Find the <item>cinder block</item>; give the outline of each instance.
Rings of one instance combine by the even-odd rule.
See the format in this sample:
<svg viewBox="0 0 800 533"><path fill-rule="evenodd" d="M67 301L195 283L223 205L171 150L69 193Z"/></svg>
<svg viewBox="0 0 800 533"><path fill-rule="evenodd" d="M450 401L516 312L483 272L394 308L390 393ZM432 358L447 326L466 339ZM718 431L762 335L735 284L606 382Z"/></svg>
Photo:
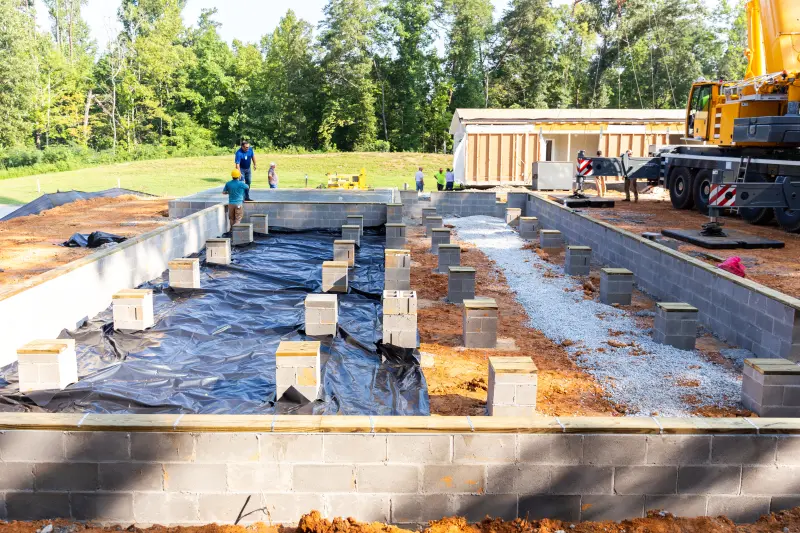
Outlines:
<svg viewBox="0 0 800 533"><path fill-rule="evenodd" d="M387 224L402 224L403 220L403 203L391 203L386 205L386 214Z"/></svg>
<svg viewBox="0 0 800 533"><path fill-rule="evenodd" d="M404 348L417 348L417 296L415 291L394 291L386 290L383 294L383 343Z"/></svg>
<svg viewBox="0 0 800 533"><path fill-rule="evenodd" d="M5 506L8 517L18 520L35 520L54 519L70 517L70 494L66 492L7 492L5 496Z"/></svg>
<svg viewBox="0 0 800 533"><path fill-rule="evenodd" d="M656 511L663 511L678 517L692 518L705 516L707 501L707 496L686 496L664 495L646 495L645 500L645 512Z"/></svg>
<svg viewBox="0 0 800 533"><path fill-rule="evenodd" d="M572 276L586 276L590 275L591 261L591 248L587 246L567 246L565 258L565 274Z"/></svg>
<svg viewBox="0 0 800 533"><path fill-rule="evenodd" d="M356 467L356 479L359 492L370 493L404 493L415 494L419 492L420 467L415 465L363 465Z"/></svg>
<svg viewBox="0 0 800 533"><path fill-rule="evenodd" d="M21 392L25 393L44 390L62 390L69 385L78 381L77 363L74 339L55 339L51 340L39 340L31 342L17 349L19 381L19 387Z"/></svg>
<svg viewBox="0 0 800 533"><path fill-rule="evenodd" d="M654 465L705 465L710 463L711 436L656 435L647 437L646 463Z"/></svg>
<svg viewBox="0 0 800 533"><path fill-rule="evenodd" d="M267 514L264 510L266 496L263 497L257 493L250 494L246 493L234 494L220 493L216 494L198 494L199 520L203 523L214 523L229 524L234 523L241 517L240 523L250 523L271 521L280 522L276 514ZM293 519L298 520L299 516ZM278 495L269 495L273 497Z"/></svg>
<svg viewBox="0 0 800 533"><path fill-rule="evenodd" d="M276 354L276 399L280 399L289 387L293 387L310 401L314 401L318 397L321 382L320 375L320 357L321 343L317 341L305 342L282 341L279 345Z"/></svg>
<svg viewBox="0 0 800 533"><path fill-rule="evenodd" d="M741 466L680 466L678 473L678 494L701 494L734 495L739 493L741 481Z"/></svg>
<svg viewBox="0 0 800 533"><path fill-rule="evenodd" d="M11 490L20 490L33 489L33 481L32 470L36 471L36 491L96 491L99 485L98 463L61 463L38 463L34 465L23 463L5 463L0 469L0 489Z"/></svg>
<svg viewBox="0 0 800 533"><path fill-rule="evenodd" d="M410 495L400 494L391 496L391 523L396 524L421 524L433 520L439 520L443 517L453 515L453 505L448 494L438 494Z"/></svg>
<svg viewBox="0 0 800 533"><path fill-rule="evenodd" d="M713 517L724 516L737 523L754 523L762 516L769 513L770 503L770 497L750 496L712 496L708 497L707 516Z"/></svg>
<svg viewBox="0 0 800 533"><path fill-rule="evenodd" d="M452 437L448 435L393 435L388 439L387 458L389 463L436 464L450 463L451 455L451 443Z"/></svg>
<svg viewBox="0 0 800 533"><path fill-rule="evenodd" d="M322 291L326 292L347 293L349 289L349 266L347 262L337 261L325 261L322 266Z"/></svg>
<svg viewBox="0 0 800 533"><path fill-rule="evenodd" d="M581 521L619 521L644 517L644 511L645 497L639 495L635 496L615 495L588 495L582 498L582 504Z"/></svg>
<svg viewBox="0 0 800 533"><path fill-rule="evenodd" d="M254 236L254 231L253 224L247 224L241 223L233 226L232 231L232 245L236 246L249 244L253 242Z"/></svg>
<svg viewBox="0 0 800 533"><path fill-rule="evenodd" d="M355 468L351 465L322 464L324 465L294 465L292 477L294 492L324 493L329 492L339 493L356 492L356 485Z"/></svg>
<svg viewBox="0 0 800 533"><path fill-rule="evenodd" d="M451 234L450 229L446 228L433 228L431 231L431 254L438 254L438 249L439 245L444 244L450 244Z"/></svg>
<svg viewBox="0 0 800 533"><path fill-rule="evenodd" d="M88 520L99 521L122 522L132 522L134 518L133 509L133 493L70 493L72 519L84 521Z"/></svg>
<svg viewBox="0 0 800 533"><path fill-rule="evenodd" d="M428 494L460 493L479 494L484 493L486 489L485 482L485 465L424 465L423 472L422 492Z"/></svg>
<svg viewBox="0 0 800 533"><path fill-rule="evenodd" d="M519 463L547 465L576 465L581 463L583 455L582 445L583 441L583 435L561 434L557 435L537 434L518 434L518 451Z"/></svg>
<svg viewBox="0 0 800 533"><path fill-rule="evenodd" d="M421 209L421 225L425 228L426 221L429 216L437 216L437 208L426 207Z"/></svg>
<svg viewBox="0 0 800 533"><path fill-rule="evenodd" d="M194 456L195 440L193 435L185 433L139 432L132 432L130 438L131 458L135 461L164 462L182 462L192 460Z"/></svg>
<svg viewBox="0 0 800 533"><path fill-rule="evenodd" d="M264 463L260 464L244 463L228 463L227 468L227 478L228 492L252 492L273 493L290 491L292 487L291 477L292 473L292 465L287 463Z"/></svg>
<svg viewBox="0 0 800 533"><path fill-rule="evenodd" d="M175 289L197 289L201 288L200 281L200 263L198 258L185 258L183 259L176 259L168 262L169 272L169 286Z"/></svg>
<svg viewBox="0 0 800 533"><path fill-rule="evenodd" d="M153 291L149 289L129 289L118 292L112 296L113 306L113 315L114 329L125 331L142 331L152 327L154 324L154 314Z"/></svg>
<svg viewBox="0 0 800 533"><path fill-rule="evenodd" d="M449 267L457 267L461 265L461 249L459 244L440 244L437 250L438 262L436 272L440 274L449 274Z"/></svg>
<svg viewBox="0 0 800 533"><path fill-rule="evenodd" d="M656 304L656 312L653 337L654 341L658 343L670 345L677 348L687 350L693 350L695 346L697 325L699 313L698 309L688 304L682 303L660 302Z"/></svg>
<svg viewBox="0 0 800 533"><path fill-rule="evenodd" d="M384 462L386 458L387 437L383 435L370 434L336 435L324 435L324 463L373 463Z"/></svg>
<svg viewBox="0 0 800 533"><path fill-rule="evenodd" d="M537 217L519 217L519 234L521 238L528 240L535 240L539 238L539 233L540 225Z"/></svg>
<svg viewBox="0 0 800 533"><path fill-rule="evenodd" d="M536 406L536 396L535 392L538 375L538 370L531 357L489 357L489 373L487 397L487 411L489 416L532 416ZM532 387L534 391L519 395L520 388L527 388ZM511 387L515 391L510 402ZM511 377L511 381L506 380Z"/></svg>
<svg viewBox="0 0 800 533"><path fill-rule="evenodd" d="M620 466L645 464L647 440L645 435L585 435L584 440L584 463L595 465L611 465Z"/></svg>
<svg viewBox="0 0 800 533"><path fill-rule="evenodd" d="M400 223L388 223L385 225L386 237L386 244L385 242L386 249L404 249L407 245L407 225Z"/></svg>
<svg viewBox="0 0 800 533"><path fill-rule="evenodd" d="M464 306L462 316L462 333L464 346L468 348L479 348L492 349L496 348L497 342L498 318L498 305L493 298L476 299L464 300Z"/></svg>
<svg viewBox="0 0 800 533"><path fill-rule="evenodd" d="M133 496L133 506L134 520L138 523L155 523L184 524L199 520L198 501L197 495L193 494L153 492L136 492Z"/></svg>
<svg viewBox="0 0 800 533"><path fill-rule="evenodd" d="M50 463L39 464L35 465L31 463L0 463L0 491L13 490L34 490L34 468L39 467L44 474L41 481L37 486L37 490L67 490L71 488L69 476L63 476L59 475L51 476L46 475L49 467L57 467L63 465ZM96 465L94 465L94 485L92 489L96 488L97 481L97 473ZM76 469L71 469L73 474L77 474ZM65 489L60 485L66 484L67 488Z"/></svg>
<svg viewBox="0 0 800 533"><path fill-rule="evenodd" d="M359 226L359 235L363 237L364 231L364 215L348 215L346 218L347 225L352 226ZM352 238L348 240L353 240Z"/></svg>
<svg viewBox="0 0 800 533"><path fill-rule="evenodd" d="M325 499L322 494L307 493L303 494L296 494L287 493L283 494L274 494L264 495L264 506L266 510L266 518L255 517L260 521L292 525L296 525L300 518L311 510L325 508ZM244 502L244 498L239 504L240 509ZM257 508L257 503L250 508ZM231 521L225 521L227 524Z"/></svg>
<svg viewBox="0 0 800 533"><path fill-rule="evenodd" d="M424 226L425 228L425 236L430 238L433 229L442 228L443 226L443 220L441 216L430 215L425 218Z"/></svg>
<svg viewBox="0 0 800 533"><path fill-rule="evenodd" d="M456 495L454 498L454 514L458 516L464 516L470 523L479 522L489 516L511 521L517 517L517 494L483 494L481 495Z"/></svg>
<svg viewBox="0 0 800 533"><path fill-rule="evenodd" d="M390 507L390 499L389 495L383 494L379 495L361 494L326 494L328 513L330 517L353 517L357 520L366 523L380 522L383 523L389 523L391 518ZM358 489L361 490L360 484Z"/></svg>
<svg viewBox="0 0 800 533"><path fill-rule="evenodd" d="M789 360L778 358L768 359L747 359L744 366L742 390L742 402L744 406L762 417L800 417L800 366Z"/></svg>
<svg viewBox="0 0 800 533"><path fill-rule="evenodd" d="M600 301L607 305L617 304L620 305L630 305L632 300L633 282L633 273L627 269L621 268L602 268L601 272Z"/></svg>
<svg viewBox="0 0 800 533"><path fill-rule="evenodd" d="M575 466L554 466L550 468L551 482L551 493L572 495L579 494L585 495L598 494L613 494L613 467L604 467L583 465Z"/></svg>
<svg viewBox="0 0 800 533"><path fill-rule="evenodd" d="M454 439L454 450L453 459L455 463L474 463L479 464L500 463L506 465L514 462L516 453L516 435L471 435L455 434Z"/></svg>
<svg viewBox="0 0 800 533"><path fill-rule="evenodd" d="M254 433L201 433L196 437L195 452L195 462L202 463L216 463L223 462L227 463L254 462L259 462L259 449L258 436Z"/></svg>
<svg viewBox="0 0 800 533"><path fill-rule="evenodd" d="M383 311L384 315L417 315L417 295L415 291L397 291L385 290L382 297L383 305Z"/></svg>
<svg viewBox="0 0 800 533"><path fill-rule="evenodd" d="M384 290L405 291L410 290L410 274L411 256L409 250L395 249L385 249Z"/></svg>
<svg viewBox="0 0 800 533"><path fill-rule="evenodd" d="M768 465L770 466L743 466L742 476L741 495L795 495L800 494L800 467Z"/></svg>
<svg viewBox="0 0 800 533"><path fill-rule="evenodd" d="M516 208L507 207L506 209L505 218L506 224L513 227L518 227L520 222L520 218L522 214L522 209Z"/></svg>
<svg viewBox="0 0 800 533"><path fill-rule="evenodd" d="M472 267L450 266L448 269L448 295L447 300L451 303L463 303L463 300L475 299L475 284L476 270Z"/></svg>
<svg viewBox="0 0 800 533"><path fill-rule="evenodd" d="M774 463L777 445L776 437L764 436L754 436L714 435L712 439L712 451L711 460L712 464L730 464L734 465L741 464L770 464Z"/></svg>
<svg viewBox="0 0 800 533"><path fill-rule="evenodd" d="M341 240L351 240L356 242L356 246L360 247L361 230L361 226L357 224L348 224L342 226L342 233Z"/></svg>
<svg viewBox="0 0 800 533"><path fill-rule="evenodd" d="M129 459L129 438L128 433L108 431L95 431L93 432L72 432L64 434L64 446L66 453L66 459L71 462L90 462L123 461ZM3 458L8 460L5 447L3 447ZM37 432L40 436L43 432Z"/></svg>
<svg viewBox="0 0 800 533"><path fill-rule="evenodd" d="M289 434L269 433L259 435L260 455L262 462L281 463L291 463L306 462L317 463L323 461L323 439L321 434Z"/></svg>
<svg viewBox="0 0 800 533"><path fill-rule="evenodd" d="M255 214L250 216L250 221L253 226L253 232L256 234L268 235L269 231L268 214Z"/></svg>
<svg viewBox="0 0 800 533"><path fill-rule="evenodd" d="M328 335L335 336L337 332L338 314L338 297L334 294L308 294L305 300L305 330L307 335L316 336L321 336Z"/></svg>
<svg viewBox="0 0 800 533"><path fill-rule="evenodd" d="M163 474L161 465L157 463L99 463L99 489L103 491L163 491Z"/></svg>
<svg viewBox="0 0 800 533"><path fill-rule="evenodd" d="M350 268L354 268L355 264L355 251L356 243L352 240L335 240L333 246L333 261L346 262Z"/></svg>
<svg viewBox="0 0 800 533"><path fill-rule="evenodd" d="M543 229L539 231L540 247L544 250L550 253L556 253L562 251L564 244L564 240L560 231L556 230L551 230Z"/></svg>
<svg viewBox="0 0 800 533"><path fill-rule="evenodd" d="M519 496L518 508L520 517L526 517L530 520L553 519L561 520L569 522L576 522L580 521L581 499L580 495L568 496L536 495Z"/></svg>
<svg viewBox="0 0 800 533"><path fill-rule="evenodd" d="M164 485L164 490L168 492L215 493L224 493L227 489L227 468L225 464L168 463L163 465Z"/></svg>
<svg viewBox="0 0 800 533"><path fill-rule="evenodd" d="M614 483L615 494L631 495L649 494L653 495L662 494L677 494L677 488L678 466L624 466L615 468Z"/></svg>
<svg viewBox="0 0 800 533"><path fill-rule="evenodd" d="M206 259L207 263L214 264L229 265L231 262L231 240L226 238L222 238L218 239L208 239L206 242Z"/></svg>

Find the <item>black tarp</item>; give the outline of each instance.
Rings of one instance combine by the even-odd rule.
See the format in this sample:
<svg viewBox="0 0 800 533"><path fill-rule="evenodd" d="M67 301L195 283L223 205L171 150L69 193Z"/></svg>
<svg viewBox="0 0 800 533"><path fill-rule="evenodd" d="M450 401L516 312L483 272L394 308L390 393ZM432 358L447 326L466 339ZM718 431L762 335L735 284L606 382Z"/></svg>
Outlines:
<svg viewBox="0 0 800 533"><path fill-rule="evenodd" d="M127 238L113 234L100 231L96 231L89 234L74 233L66 242L62 243L62 246L69 247L78 247L94 249L107 244L124 242Z"/></svg>
<svg viewBox="0 0 800 533"><path fill-rule="evenodd" d="M0 221L5 221L24 216L38 214L49 209L70 203L75 201L101 197L105 197L109 198L128 195L133 195L143 197L153 197L153 195L148 194L121 188L114 188L90 193L75 190L69 191L44 194L38 198L22 206L11 213L0 219Z"/></svg>
<svg viewBox="0 0 800 533"><path fill-rule="evenodd" d="M155 289L156 326L146 332L128 333L113 331L110 308L76 331L62 333L62 337L76 338L80 380L59 393L18 394L16 363L0 371L0 410L39 410L60 412L129 413L179 413L251 414L289 411L322 414L429 415L427 387L418 362L418 352L381 345L381 295L383 288L383 236L368 230L357 253L357 265L351 276L351 292L339 297L339 334L335 337L308 338L302 330L304 319L304 298L310 292L321 292L321 264L332 257L332 243L339 233L323 232L272 234L246 247L234 249L234 264L228 267L203 264L201 290L174 291L161 279L144 286ZM322 344L322 385L319 401L300 407L285 400L274 406L275 350L281 340L320 340Z"/></svg>

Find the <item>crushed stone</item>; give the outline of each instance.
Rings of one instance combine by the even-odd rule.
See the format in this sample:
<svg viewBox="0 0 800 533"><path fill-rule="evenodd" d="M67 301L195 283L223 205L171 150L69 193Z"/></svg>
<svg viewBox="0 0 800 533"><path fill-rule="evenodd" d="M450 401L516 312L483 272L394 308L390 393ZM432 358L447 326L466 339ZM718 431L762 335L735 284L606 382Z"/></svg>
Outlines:
<svg viewBox="0 0 800 533"><path fill-rule="evenodd" d="M572 358L604 387L613 402L626 407L628 415L689 417L698 406L730 407L737 403L741 392L741 375L705 359L697 351L687 351L656 343L636 325L634 317L626 311L584 298L580 282L564 275L563 268L546 262L530 250L523 249L524 241L500 219L486 216L474 216L461 218L447 218L446 223L454 227L460 240L473 244L491 259L504 274L510 288L530 317L530 325L558 344L568 340L573 343L565 348ZM698 386L680 386L679 383L691 383Z"/></svg>

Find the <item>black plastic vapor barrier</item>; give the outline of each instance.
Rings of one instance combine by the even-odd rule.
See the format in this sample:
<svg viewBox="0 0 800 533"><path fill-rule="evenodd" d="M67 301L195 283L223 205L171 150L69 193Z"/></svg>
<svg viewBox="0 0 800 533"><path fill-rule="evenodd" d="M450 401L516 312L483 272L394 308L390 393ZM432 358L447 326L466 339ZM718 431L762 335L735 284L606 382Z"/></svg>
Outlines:
<svg viewBox="0 0 800 533"><path fill-rule="evenodd" d="M332 244L339 232L274 233L245 247L234 248L232 266L202 265L200 290L174 291L161 278L143 286L155 290L156 326L144 332L126 333L113 331L110 308L76 331L63 331L61 338L76 338L80 381L63 390L22 395L18 391L16 362L0 371L0 411L90 412L95 413L182 413L247 414L281 413L371 415L430 415L426 381L418 363L418 352L380 345L385 237L376 230L367 230L358 250L349 294L339 296L339 331L337 337L311 337L304 335L304 299L309 292L321 292L321 262L332 259ZM275 353L280 340L318 340L322 342L320 399L310 403L285 396L275 403Z"/></svg>

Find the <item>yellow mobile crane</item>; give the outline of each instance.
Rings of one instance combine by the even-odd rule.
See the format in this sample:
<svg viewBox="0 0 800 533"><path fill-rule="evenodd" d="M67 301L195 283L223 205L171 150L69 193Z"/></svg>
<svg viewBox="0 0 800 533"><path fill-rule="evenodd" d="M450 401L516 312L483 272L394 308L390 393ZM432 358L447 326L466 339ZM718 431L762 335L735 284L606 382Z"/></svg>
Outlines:
<svg viewBox="0 0 800 533"><path fill-rule="evenodd" d="M766 223L775 217L784 230L800 233L800 83L800 0L748 0L746 5L748 24L748 66L745 79L738 81L697 81L692 85L686 110L685 145L663 147L655 159L627 159L591 158L587 174L585 158L577 176L582 179L589 175L624 175L636 178L660 179L669 191L673 206L678 209L696 208L703 213L715 215L722 209L734 209L747 221L754 224Z"/></svg>

